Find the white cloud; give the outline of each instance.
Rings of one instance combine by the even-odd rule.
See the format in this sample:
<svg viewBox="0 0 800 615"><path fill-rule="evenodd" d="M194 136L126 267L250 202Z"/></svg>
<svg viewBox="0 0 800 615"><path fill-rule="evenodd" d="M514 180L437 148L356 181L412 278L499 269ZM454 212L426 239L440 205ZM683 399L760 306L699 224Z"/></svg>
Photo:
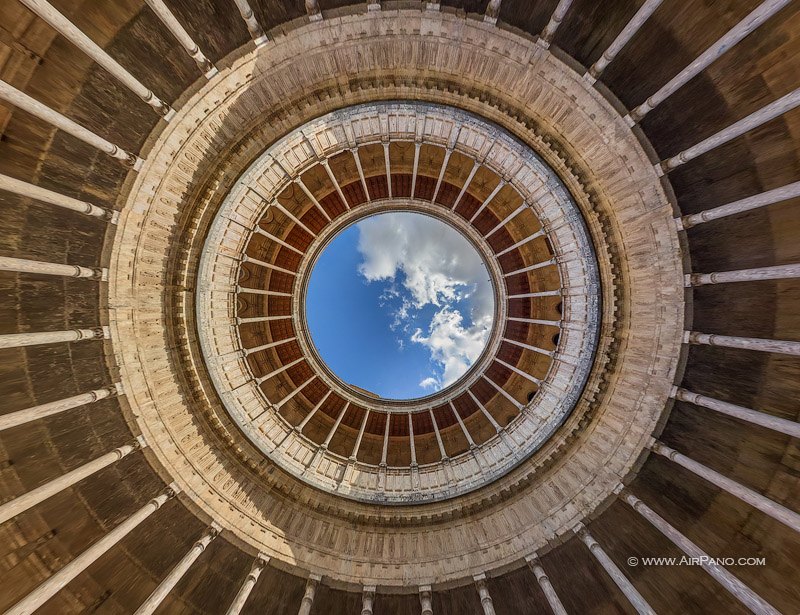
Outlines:
<svg viewBox="0 0 800 615"><path fill-rule="evenodd" d="M439 382L436 378L432 377L427 377L419 383L419 387L427 389L428 388L436 388L436 389L440 388Z"/></svg>
<svg viewBox="0 0 800 615"><path fill-rule="evenodd" d="M441 222L420 214L392 213L369 218L359 223L359 238L358 249L363 258L358 271L368 281L392 281L385 299L395 298L401 303L394 311L393 330L414 318L414 312L430 304L439 308L427 326L427 334L418 327L408 339L427 347L438 372L420 382L420 387L438 390L457 380L479 356L488 337L493 317L493 293L484 264L474 247L458 232ZM464 299L469 306L469 323L456 304Z"/></svg>
<svg viewBox="0 0 800 615"><path fill-rule="evenodd" d="M459 311L446 307L435 314L429 326L429 334L425 337L419 329L411 336L412 341L428 346L434 361L440 364L443 368L439 383L439 388L443 388L451 384L464 374L479 356L484 347L489 331L488 325L463 327L463 316Z"/></svg>

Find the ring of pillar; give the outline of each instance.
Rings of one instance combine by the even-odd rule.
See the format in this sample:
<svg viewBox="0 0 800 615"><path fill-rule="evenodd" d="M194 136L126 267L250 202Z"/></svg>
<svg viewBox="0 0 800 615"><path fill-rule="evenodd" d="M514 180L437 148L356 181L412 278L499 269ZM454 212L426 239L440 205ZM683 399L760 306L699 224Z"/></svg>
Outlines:
<svg viewBox="0 0 800 615"><path fill-rule="evenodd" d="M503 341L501 325L506 323L509 297L502 268L484 235L490 236L494 233L482 233L469 224L469 220L454 213L455 206L442 206L429 193L416 198L416 189L405 194L396 194L383 198L369 198L337 217L315 237L301 258L294 280L291 303L291 321L297 323L297 342L303 355L328 388L351 404L362 404L365 411L400 414L425 412L435 404L447 403L468 392L469 386L479 381ZM317 352L307 324L306 305L309 279L318 258L330 241L346 228L370 216L399 211L416 213L432 217L445 222L466 238L479 254L488 271L493 292L494 306L491 331L486 346L469 370L455 382L442 391L416 399L400 400L381 398L346 383L327 367ZM549 255L543 260L534 264L540 267L556 267L555 258ZM554 330L558 334L561 325L560 318L547 321ZM392 183L402 181L402 175L394 172L391 176ZM561 294L560 276L556 287L550 291ZM394 141L401 146L409 142ZM496 230L492 228L497 233L504 230L502 226ZM446 148L436 148L446 153Z"/></svg>
<svg viewBox="0 0 800 615"><path fill-rule="evenodd" d="M274 463L313 486L362 501L387 504L430 501L459 496L499 477L535 452L563 422L578 401L591 370L600 324L599 274L591 241L575 202L556 174L525 146L494 126L455 108L427 104L389 103L348 107L312 121L269 148L242 176L222 203L204 245L197 278L210 281L199 290L197 303L198 335L213 382L229 414L253 443ZM399 401L373 398L339 380L316 355L304 318L305 290L315 258L331 237L358 219L383 211L414 211L439 218L460 231L481 252L495 291L494 325L484 353L461 379L441 392L418 400ZM236 315L232 321L226 306L236 296Z"/></svg>
<svg viewBox="0 0 800 615"><path fill-rule="evenodd" d="M185 100L168 125L160 125L151 136L141 171L129 187L113 246L109 271L109 327L114 353L112 359L126 395L119 400L127 418L145 437L144 455L190 509L207 522L217 522L232 542L297 574L323 576L328 584L352 588L375 585L381 591L407 591L410 586L471 583L475 575L522 565L519 553L534 553L569 532L613 495L635 470L664 412L679 365L683 325L683 272L673 212L652 161L615 107L566 64L511 32L449 14L411 9L340 16L334 33L322 21L301 25L267 47L240 51ZM561 426L525 460L478 488L445 500L383 507L317 489L271 463L231 418L209 371L242 346L205 356L198 340L200 299L215 282L199 275L205 242L226 196L266 148L318 116L371 101L411 99L460 109L498 126L532 150L554 171L575 203L595 250L602 297L597 348L582 394ZM226 303L224 317L231 318L234 303ZM241 225L242 242L253 226ZM334 68L328 61L334 54L342 61ZM230 276L240 265L230 258ZM342 80L329 79L339 69ZM240 248L230 243L232 257Z"/></svg>

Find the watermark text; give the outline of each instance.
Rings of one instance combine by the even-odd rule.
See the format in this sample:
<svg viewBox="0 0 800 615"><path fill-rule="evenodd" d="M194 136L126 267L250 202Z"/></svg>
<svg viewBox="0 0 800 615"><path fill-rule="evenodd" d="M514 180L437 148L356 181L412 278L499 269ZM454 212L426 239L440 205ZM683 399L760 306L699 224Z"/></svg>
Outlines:
<svg viewBox="0 0 800 615"><path fill-rule="evenodd" d="M692 556L684 555L676 557L638 557L632 556L627 559L627 564L632 567L640 566L756 566L766 566L766 557L730 557Z"/></svg>

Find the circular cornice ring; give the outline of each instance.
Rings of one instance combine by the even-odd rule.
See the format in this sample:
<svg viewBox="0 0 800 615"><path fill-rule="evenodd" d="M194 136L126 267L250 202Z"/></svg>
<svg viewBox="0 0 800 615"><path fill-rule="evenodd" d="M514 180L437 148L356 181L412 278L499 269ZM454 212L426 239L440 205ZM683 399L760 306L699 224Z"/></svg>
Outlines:
<svg viewBox="0 0 800 615"><path fill-rule="evenodd" d="M457 108L420 103L379 103L345 108L315 119L269 148L242 176L225 199L210 229L200 261L197 307L198 333L212 380L230 415L255 445L275 464L314 487L362 501L385 504L435 501L462 495L498 478L529 457L561 425L576 403L589 376L599 331L600 315L599 275L590 238L576 204L554 171L527 147L497 127ZM337 379L329 379L312 352L301 328L300 300L314 254L330 235L363 214L395 208L393 200L351 207L322 229L302 256L294 278L292 325L301 349L300 357L286 363L270 363L261 379L253 374L245 352L230 352L241 345L237 327L229 315L230 297L241 290L239 263L255 233L268 236L272 249L300 251L288 242L289 230L283 238L266 233L258 224L275 205L278 195L316 164L329 168L327 160L348 149L406 141L448 147L494 173L522 197L518 215L529 207L542 227L516 242L508 238L506 250L534 236L547 237L563 287L552 291L563 301L563 328L545 376L537 378L497 358L498 350L508 325L504 270L495 251L472 224L476 214L467 219L440 204L409 200L404 206L436 216L455 226L480 249L489 268L497 294L498 321L483 359L459 383L437 395L400 404L367 397L337 385ZM473 445L460 454L431 463L400 466L365 462L335 452L302 434L303 422L291 424L262 387L263 379L278 378L302 360L312 366L312 373L344 398L370 412L428 412L432 406L450 404L458 397L470 397L468 389L481 379L494 383L484 372L495 360L535 382L538 392L524 405L499 388L492 396L515 406L518 416L482 445ZM263 319L285 317L268 312ZM296 392L299 382L290 382L289 389ZM479 207L488 209L489 198Z"/></svg>

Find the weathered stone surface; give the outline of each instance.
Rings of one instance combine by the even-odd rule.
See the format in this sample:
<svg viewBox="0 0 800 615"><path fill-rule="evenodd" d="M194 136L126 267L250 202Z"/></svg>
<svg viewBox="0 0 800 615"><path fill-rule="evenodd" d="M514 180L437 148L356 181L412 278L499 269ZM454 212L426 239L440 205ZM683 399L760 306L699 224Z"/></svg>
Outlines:
<svg viewBox="0 0 800 615"><path fill-rule="evenodd" d="M0 610L9 606L150 498L164 485L139 452L2 526ZM800 7L792 3L780 15L757 30L651 113L641 127L659 154L671 155L797 87ZM0 3L0 71L2 78L131 150L149 149L145 141L158 117L17 2ZM632 484L637 495L712 554L767 555L767 566L736 568L735 574L785 613L797 611L797 536L781 525L658 457L648 460ZM51 612L132 612L148 595L206 525L184 502L173 501L152 521L57 595L46 607ZM676 403L661 440L795 510L800 510L796 443L785 437L685 403ZM682 0L679 7L665 4L605 72L602 80L624 103L634 106L662 85L758 4L752 0L709 3L702 0ZM670 173L669 181L682 214L694 213L796 181L800 114L796 111ZM0 438L0 491L4 500L31 489L132 438L116 399L108 399L9 432ZM0 171L105 207L113 207L126 192L126 169L21 112L3 107L0 111ZM200 72L140 0L53 0L53 4L161 97L179 108ZM691 347L683 387L796 421L800 363L796 359L724 348ZM797 200L691 228L685 237L695 272L721 271L799 262ZM10 412L110 385L118 376L107 367L100 343L5 350L0 358L3 412ZM4 256L105 266L106 224L2 193L0 251ZM693 290L694 329L715 334L797 340L800 299L795 282L758 282ZM76 321L105 319L105 287L83 280L54 281L27 274L3 274L0 295L0 325L5 333L68 328ZM232 541L217 539L168 600L165 609L187 612L225 612L253 560L229 533ZM542 562L569 612L619 612L630 608L582 545L573 540L542 554ZM739 607L713 579L690 568L638 567L624 571L658 612L700 612L734 610ZM637 2L576 0L554 38L553 53L564 50L586 66L595 60L635 11ZM201 45L218 63L239 44L251 44L230 0L166 0ZM671 555L669 542L620 504L614 504L591 522L591 532L618 564L631 555ZM262 613L295 613L303 593L305 572L277 562L268 566L251 596L250 607ZM546 606L528 570L521 568L486 581L497 610L537 613ZM558 1L503 0L498 29L518 27L533 38L544 27ZM303 2L249 0L259 21L277 38L305 23ZM456 588L434 586L434 613L478 612L480 605L473 584ZM316 596L317 609L332 614L358 612L361 594L330 588L323 579ZM453 86L448 80L385 81L382 95L418 97ZM419 610L418 595L390 596L378 590L376 613L407 613ZM482 21L486 2L446 0L438 8L461 19ZM336 0L319 0L325 19L366 11L366 5ZM472 109L498 122L496 99L487 97ZM378 14L402 7L426 10L425 3L384 1ZM305 96L310 113L322 112L322 88ZM292 127L281 122L282 102L272 118L278 134ZM364 88L363 76L350 75L346 83Z"/></svg>
<svg viewBox="0 0 800 615"><path fill-rule="evenodd" d="M486 569L509 564L570 528L623 481L654 427L674 376L682 334L683 286L673 214L650 161L617 112L579 77L543 50L531 49L514 36L480 23L466 22L443 14L404 11L322 20L240 59L188 103L161 135L133 189L129 205L123 210L112 264L111 311L117 340L139 339L138 345L116 343L115 354L130 393L126 398L157 458L191 495L216 490L222 500L195 499L197 504L243 539L273 557L350 584L365 583L396 587L470 577ZM298 125L310 110L287 104L338 73L395 76L405 61L399 49L409 45L417 69L451 79L456 94L474 75L499 95L498 104L527 108L536 120L527 128L511 123L514 132L524 131L532 147L562 174L582 210L598 250L605 291L603 349L618 334L626 337L627 350L613 363L596 365L588 391L595 391L601 378L611 384L594 405L585 397L564 428L574 442L557 435L510 475L466 497L437 505L439 515L457 515L459 523L424 529L418 523L431 517L431 509L419 506L389 512L316 495L302 506L336 507L342 516L376 520L376 534L349 528L337 520L300 514L294 499L305 500L305 490L276 474L261 476L271 487L293 495L280 501L225 460L226 455L191 417L202 403L215 423L229 421L207 388L189 405L170 374L177 364L164 337L162 270L170 267L170 249L187 216L202 217L179 233L188 244L189 228L205 228L221 198L219 187L258 154L258 144L273 141L281 127L262 123L249 135L241 129L257 125L262 110L278 99L291 114L282 123ZM310 139L297 133L294 150L257 170L268 198L295 166L303 173L326 149L348 140L346 128ZM199 271L200 298L232 275L230 258L244 249L245 236L236 228L252 228L264 210L242 193L242 212L231 209L230 238L219 237L219 273ZM544 197L536 203L560 253L577 247L558 236L569 228L566 214ZM332 480L342 480L342 472L299 443L286 445L284 460L316 466ZM221 370L232 378L231 391L246 412L264 418L258 402L235 370ZM230 315L222 286L222 295L212 293L212 312L198 311L204 331L215 318L222 324ZM515 177L514 158L475 143L482 156L497 156L495 173ZM570 294L564 312L568 323L570 305L586 309L579 277L565 281ZM368 81L357 91L340 83L336 105L370 97ZM516 492L522 483L536 495L529 500L519 494L490 506L488 498L502 488ZM237 365L234 342L215 339L212 353ZM232 134L244 135L236 152L228 152L223 169L216 167ZM410 526L388 538L379 527L398 517ZM579 275L568 263L586 262L587 255L563 258L562 276ZM391 472L376 478L390 489L404 489ZM580 117L603 117L593 132L582 129ZM454 480L467 480L473 471L450 464ZM230 426L224 434L242 450L250 448ZM462 519L465 502L483 511L480 517ZM627 262L612 284L611 257ZM188 249L188 268L193 273L200 244ZM301 47L304 51L287 72L279 58L294 56ZM331 101L324 97L312 106L312 115L330 108ZM416 23L420 36L390 34ZM324 554L346 547L351 557L345 561ZM193 359L183 369L196 369L201 357L189 344ZM613 296L614 284L625 285L624 301ZM582 161L566 171L564 159L574 156ZM492 555L480 556L481 544L493 544ZM545 135L559 135L557 144L545 145ZM459 103L468 108L475 103L462 93ZM424 45L439 45L440 53L426 53ZM525 192L527 180L517 175L516 185ZM379 34L356 46L364 32ZM548 470L544 460L555 458L561 463ZM195 213L187 211L186 199L194 200ZM493 60L491 73L483 56L489 53ZM443 127L442 143L453 130ZM658 279L658 293L653 294L652 279ZM195 471L185 472L187 457ZM501 113L491 118L507 124ZM194 318L194 304L184 317ZM354 132L349 147L360 141Z"/></svg>

